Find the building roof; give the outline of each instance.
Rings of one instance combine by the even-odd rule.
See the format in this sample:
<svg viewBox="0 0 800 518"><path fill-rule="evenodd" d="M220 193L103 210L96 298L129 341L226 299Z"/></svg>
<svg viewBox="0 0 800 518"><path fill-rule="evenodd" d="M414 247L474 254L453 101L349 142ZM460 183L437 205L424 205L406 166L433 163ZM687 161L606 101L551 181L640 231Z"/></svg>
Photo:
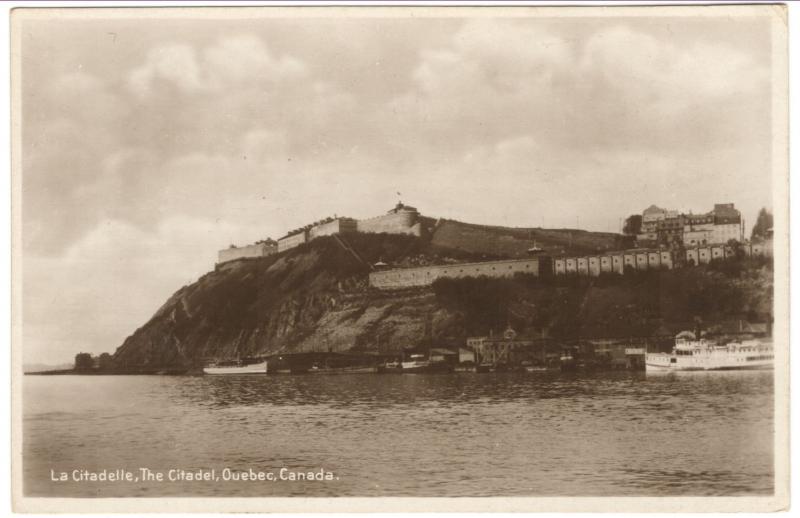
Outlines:
<svg viewBox="0 0 800 518"><path fill-rule="evenodd" d="M413 212L418 212L416 208L408 205L405 205L401 202L399 202L394 208L387 212L390 214L395 213L402 211Z"/></svg>
<svg viewBox="0 0 800 518"><path fill-rule="evenodd" d="M650 214L661 213L666 212L666 209L661 208L653 204L649 207L644 210L642 214Z"/></svg>
<svg viewBox="0 0 800 518"><path fill-rule="evenodd" d="M715 204L713 212L714 216L718 217L727 218L740 218L740 212L734 208L734 204L730 204Z"/></svg>

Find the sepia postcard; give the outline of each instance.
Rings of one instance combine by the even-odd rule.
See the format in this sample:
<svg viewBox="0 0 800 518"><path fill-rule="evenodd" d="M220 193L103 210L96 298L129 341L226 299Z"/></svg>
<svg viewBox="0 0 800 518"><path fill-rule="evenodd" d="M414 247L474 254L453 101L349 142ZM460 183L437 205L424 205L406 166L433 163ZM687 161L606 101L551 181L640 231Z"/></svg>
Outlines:
<svg viewBox="0 0 800 518"><path fill-rule="evenodd" d="M307 6L115 8L16 8L11 14L12 174L12 504L18 512L779 511L789 507L789 256L787 12L781 4L690 6Z"/></svg>

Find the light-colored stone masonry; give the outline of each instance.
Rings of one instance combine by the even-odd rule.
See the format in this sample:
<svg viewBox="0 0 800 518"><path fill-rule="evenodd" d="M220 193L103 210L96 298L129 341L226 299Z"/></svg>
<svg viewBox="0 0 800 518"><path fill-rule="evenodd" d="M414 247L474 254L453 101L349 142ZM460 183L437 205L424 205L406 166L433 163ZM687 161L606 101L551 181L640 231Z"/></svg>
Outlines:
<svg viewBox="0 0 800 518"><path fill-rule="evenodd" d="M419 214L415 209L408 207L399 207L384 215L357 221L357 231L365 233L385 233L408 234L419 236L421 235L421 225L419 221Z"/></svg>
<svg viewBox="0 0 800 518"><path fill-rule="evenodd" d="M278 239L278 251L282 252L319 237L337 234L344 234L353 232L374 233L408 234L418 236L422 236L422 228L419 219L419 213L416 208L404 205L399 203L385 214L371 218L360 220L349 218L337 218L327 221L310 225L300 232Z"/></svg>
<svg viewBox="0 0 800 518"><path fill-rule="evenodd" d="M352 233L357 231L357 224L356 220L349 218L338 218L331 221L319 224L312 227L309 231L308 240L312 240L318 237L340 234Z"/></svg>
<svg viewBox="0 0 800 518"><path fill-rule="evenodd" d="M674 268L676 264L674 253L668 250L654 249L633 249L609 252L601 255L596 255L573 257L557 257L553 259L553 274L558 275L572 274L584 276L598 276L602 273L610 273L623 274L627 265L638 271L663 268L668 269ZM690 265L708 264L715 259L725 259L733 256L734 252L730 246L724 245L708 245L685 249L685 262ZM746 256L772 256L772 241L764 242L742 244L742 248Z"/></svg>
<svg viewBox="0 0 800 518"><path fill-rule="evenodd" d="M278 240L278 251L282 252L300 245L308 241L308 231L305 230L298 233L288 236L286 236Z"/></svg>
<svg viewBox="0 0 800 518"><path fill-rule="evenodd" d="M373 272L369 274L369 286L380 289L397 289L430 286L438 278L459 278L484 276L497 278L502 277L511 277L518 273L527 273L538 276L546 274L565 275L598 276L602 273L623 274L627 265L638 271L653 269L673 269L676 265L673 254L670 250L650 249L634 249L610 252L600 255L552 258L552 264L544 258L494 261L475 263L463 263L422 267L394 269ZM687 264L707 264L713 259L721 259L733 256L733 251L729 246L713 245L686 249L686 260ZM747 256L771 256L772 252L771 241L761 243L745 244L742 248Z"/></svg>
<svg viewBox="0 0 800 518"><path fill-rule="evenodd" d="M240 247L231 246L230 248L218 251L218 263L222 263L238 259L262 257L268 256L278 252L278 247L274 242L270 243L264 243L262 242Z"/></svg>

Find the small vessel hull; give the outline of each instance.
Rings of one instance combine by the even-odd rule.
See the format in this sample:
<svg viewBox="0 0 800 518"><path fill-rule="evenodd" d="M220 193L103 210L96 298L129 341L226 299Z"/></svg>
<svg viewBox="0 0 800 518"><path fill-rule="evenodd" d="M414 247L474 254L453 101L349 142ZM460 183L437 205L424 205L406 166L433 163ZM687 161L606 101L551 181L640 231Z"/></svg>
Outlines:
<svg viewBox="0 0 800 518"><path fill-rule="evenodd" d="M401 372L405 374L412 373L438 373L453 372L454 368L452 365L442 362L415 361L417 362L403 362L401 365Z"/></svg>
<svg viewBox="0 0 800 518"><path fill-rule="evenodd" d="M751 365L743 366L729 365L701 367L697 366L689 366L667 367L660 365L646 364L646 372L650 373L661 372L694 372L717 371L741 371L764 370L774 370L774 366L772 364L764 365Z"/></svg>
<svg viewBox="0 0 800 518"><path fill-rule="evenodd" d="M546 372L553 369L550 369L546 367L540 366L527 366L523 369L527 372Z"/></svg>
<svg viewBox="0 0 800 518"><path fill-rule="evenodd" d="M203 372L208 375L231 375L254 374L267 374L267 362L262 362L248 365L228 366L209 366L204 368Z"/></svg>
<svg viewBox="0 0 800 518"><path fill-rule="evenodd" d="M665 354L650 354L646 356L645 367L647 373L664 372L714 371L757 370L774 370L774 365L772 360L762 360L746 362L728 358L723 359L705 358L683 358Z"/></svg>

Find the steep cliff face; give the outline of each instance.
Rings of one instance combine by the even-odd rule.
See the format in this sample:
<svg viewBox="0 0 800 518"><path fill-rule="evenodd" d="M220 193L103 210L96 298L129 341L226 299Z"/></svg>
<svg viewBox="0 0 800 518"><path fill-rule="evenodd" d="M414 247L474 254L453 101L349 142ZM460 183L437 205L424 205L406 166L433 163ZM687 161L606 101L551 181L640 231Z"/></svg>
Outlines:
<svg viewBox="0 0 800 518"><path fill-rule="evenodd" d="M113 356L118 369L142 372L196 368L209 358L231 358L291 351L351 351L396 352L407 346L430 344L449 346L463 345L466 337L500 331L509 324L522 333L569 339L577 337L651 336L663 328L690 326L699 319L710 323L743 319L753 322L767 322L772 306L772 272L768 264L754 263L701 267L631 276L594 279L537 278L444 280L429 288L386 293L368 289L369 264L381 261L398 266L480 260L487 257L480 247L474 251L441 247L433 241L409 236L378 234L357 234L344 237L324 237L276 256L225 263L196 282L177 291L147 323L126 340Z"/></svg>
<svg viewBox="0 0 800 518"><path fill-rule="evenodd" d="M368 284L369 265L381 260L400 265L409 261L434 262L477 259L467 252L441 249L416 237L384 234L360 235L342 237L324 237L277 256L225 263L196 282L177 291L147 323L126 340L114 355L116 365L122 369L155 370L166 368L190 368L209 358L229 358L286 351L353 350L393 351L421 342L432 319L447 319L446 312L437 307L434 295L429 292L409 293L398 296L369 292Z"/></svg>

